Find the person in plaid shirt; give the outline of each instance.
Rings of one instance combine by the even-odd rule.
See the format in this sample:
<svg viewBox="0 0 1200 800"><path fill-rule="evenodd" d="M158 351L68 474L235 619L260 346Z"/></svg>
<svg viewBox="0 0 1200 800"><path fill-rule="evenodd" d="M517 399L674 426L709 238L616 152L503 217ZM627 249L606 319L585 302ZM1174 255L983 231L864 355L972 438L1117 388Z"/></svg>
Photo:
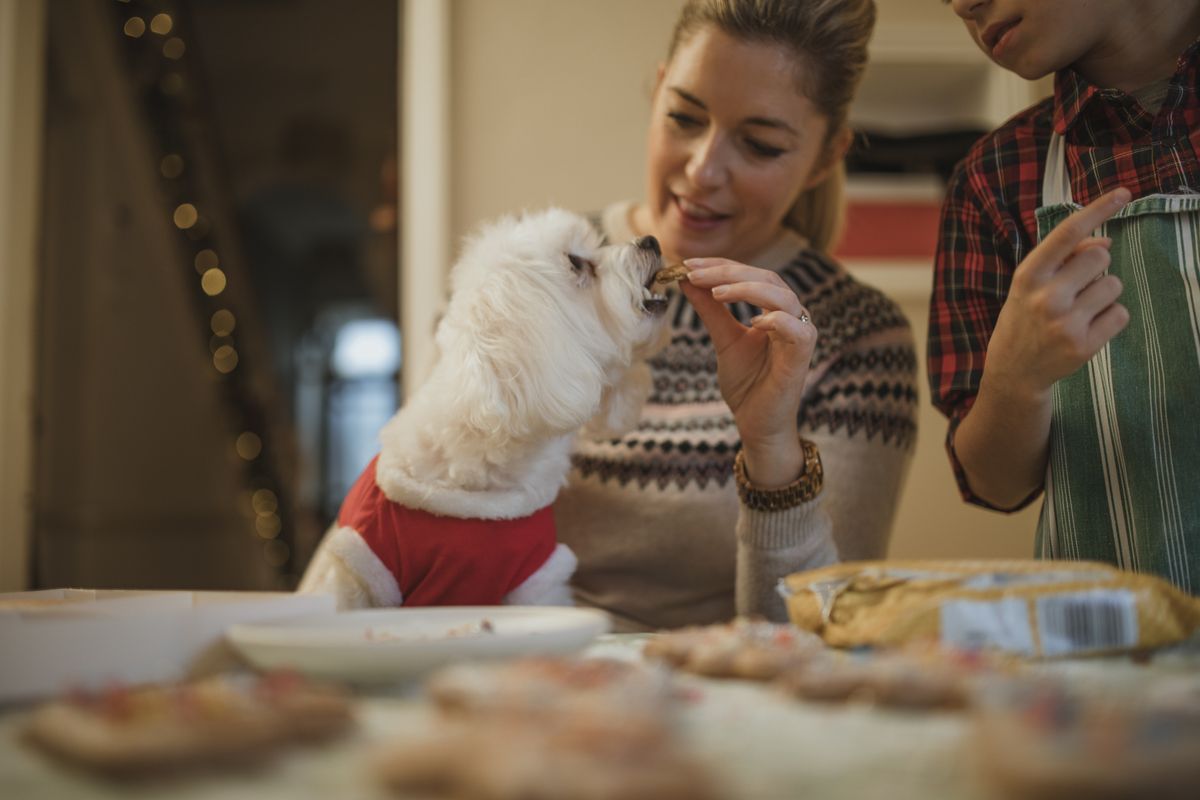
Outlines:
<svg viewBox="0 0 1200 800"><path fill-rule="evenodd" d="M950 0L974 40L997 64L1031 80L1055 73L1054 95L1013 118L977 143L954 171L943 208L930 315L928 365L933 402L950 420L946 444L961 492L968 502L1003 511L1020 509L1045 492L1036 550L1041 557L1099 560L1162 576L1193 593L1200 592L1200 427L1194 411L1200 391L1200 0Z"/></svg>

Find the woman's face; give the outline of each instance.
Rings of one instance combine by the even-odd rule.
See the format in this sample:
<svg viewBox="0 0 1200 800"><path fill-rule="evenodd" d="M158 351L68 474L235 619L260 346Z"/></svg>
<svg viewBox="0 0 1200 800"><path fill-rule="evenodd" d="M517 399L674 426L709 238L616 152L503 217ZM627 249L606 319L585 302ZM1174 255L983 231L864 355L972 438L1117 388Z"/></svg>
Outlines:
<svg viewBox="0 0 1200 800"><path fill-rule="evenodd" d="M827 121L801 91L796 79L798 64L790 52L778 44L742 42L709 25L679 45L671 61L660 69L654 96L649 134L646 203L635 211L633 222L640 233L656 235L670 258L717 256L746 261L764 250L780 233L785 216L803 189L820 181L828 165L826 141Z"/></svg>

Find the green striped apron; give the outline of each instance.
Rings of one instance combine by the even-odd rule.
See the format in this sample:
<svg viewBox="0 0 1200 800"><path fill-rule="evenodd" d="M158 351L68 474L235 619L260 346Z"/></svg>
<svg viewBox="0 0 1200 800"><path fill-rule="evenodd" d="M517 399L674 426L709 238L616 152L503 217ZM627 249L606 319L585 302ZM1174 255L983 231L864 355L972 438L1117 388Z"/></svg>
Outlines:
<svg viewBox="0 0 1200 800"><path fill-rule="evenodd" d="M1119 301L1130 311L1130 324L1083 367L1054 384L1048 467L1036 546L1039 557L1099 560L1133 571L1153 573L1194 594L1200 594L1200 194L1154 195L1132 201L1098 231L1112 239L1110 272L1119 276L1125 286ZM1062 138L1054 133L1049 149L1041 209L1036 210L1039 240L1076 209L1067 176Z"/></svg>

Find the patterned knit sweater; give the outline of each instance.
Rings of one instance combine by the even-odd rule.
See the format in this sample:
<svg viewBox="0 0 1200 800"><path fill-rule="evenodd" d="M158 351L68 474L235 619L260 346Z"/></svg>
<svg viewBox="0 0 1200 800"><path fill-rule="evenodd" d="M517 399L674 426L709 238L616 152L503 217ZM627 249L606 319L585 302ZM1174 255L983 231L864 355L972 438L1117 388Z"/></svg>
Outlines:
<svg viewBox="0 0 1200 800"><path fill-rule="evenodd" d="M673 292L668 312L673 337L668 347L652 361L653 389L637 429L618 440L578 442L568 487L560 495L554 508L560 538L580 560L571 585L577 603L603 608L613 615L617 630L631 631L727 621L737 613L759 613L776 620L786 617L782 600L774 590L780 576L842 560L885 557L896 506L916 441L916 355L909 325L896 304L876 290L861 284L824 255L806 247L803 238L790 235L752 262L779 272L811 314L820 335L799 414L802 435L818 444L826 474L824 489L815 501L781 512L754 512L738 503L731 467L740 444L731 412L721 398L716 375L716 355L701 320L679 292ZM609 241L625 241L635 236L628 222L631 203L621 203L607 208L598 222ZM737 319L746 322L759 311L742 302L730 306Z"/></svg>

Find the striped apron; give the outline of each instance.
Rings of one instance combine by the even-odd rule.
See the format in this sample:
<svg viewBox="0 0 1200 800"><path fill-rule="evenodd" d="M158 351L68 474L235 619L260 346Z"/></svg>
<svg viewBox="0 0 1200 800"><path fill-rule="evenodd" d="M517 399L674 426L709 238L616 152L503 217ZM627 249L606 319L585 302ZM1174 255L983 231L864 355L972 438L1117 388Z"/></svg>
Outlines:
<svg viewBox="0 0 1200 800"><path fill-rule="evenodd" d="M1098 234L1112 238L1110 272L1119 276L1125 288L1119 300L1130 312L1130 324L1079 370L1055 383L1045 494L1036 545L1040 558L1101 560L1129 570L1158 574L1191 594L1200 594L1200 194L1151 195L1131 202L1103 226ZM1042 206L1036 211L1039 240L1080 206L1073 202L1061 136L1052 135L1043 185Z"/></svg>

